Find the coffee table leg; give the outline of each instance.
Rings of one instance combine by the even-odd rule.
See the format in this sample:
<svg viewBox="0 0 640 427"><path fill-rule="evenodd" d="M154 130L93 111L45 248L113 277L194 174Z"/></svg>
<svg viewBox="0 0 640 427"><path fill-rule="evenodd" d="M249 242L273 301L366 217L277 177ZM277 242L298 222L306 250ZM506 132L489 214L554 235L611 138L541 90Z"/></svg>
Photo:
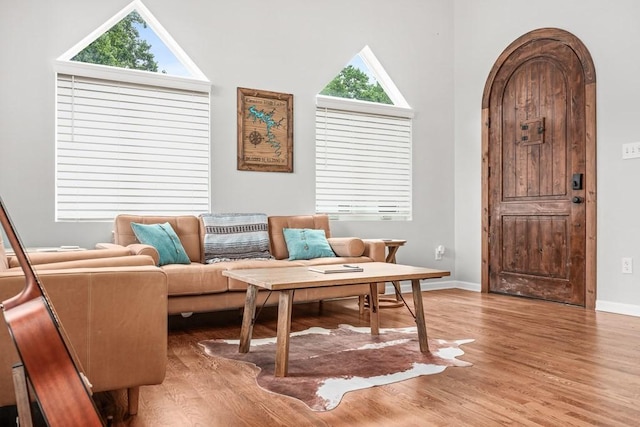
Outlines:
<svg viewBox="0 0 640 427"><path fill-rule="evenodd" d="M250 348L250 344L252 336L253 322L255 314L256 304L256 300L258 289L255 285L248 284L243 315L240 337L239 352L242 353L248 353Z"/></svg>
<svg viewBox="0 0 640 427"><path fill-rule="evenodd" d="M277 338L275 366L275 377L286 377L288 370L289 345L293 296L294 290L282 290L280 293L278 311Z"/></svg>
<svg viewBox="0 0 640 427"><path fill-rule="evenodd" d="M370 283L370 317L371 335L379 335L379 309L378 292L378 288L377 283Z"/></svg>
<svg viewBox="0 0 640 427"><path fill-rule="evenodd" d="M415 312L420 351L424 353L429 352L427 332L424 312L421 288L420 285L420 280L416 279L412 279L412 289Z"/></svg>

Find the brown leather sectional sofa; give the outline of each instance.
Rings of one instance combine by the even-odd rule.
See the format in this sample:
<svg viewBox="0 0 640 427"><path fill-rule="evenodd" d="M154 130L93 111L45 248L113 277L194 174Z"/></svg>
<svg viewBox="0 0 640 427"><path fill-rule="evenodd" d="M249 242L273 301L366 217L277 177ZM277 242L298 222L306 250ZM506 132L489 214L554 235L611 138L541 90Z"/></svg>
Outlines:
<svg viewBox="0 0 640 427"><path fill-rule="evenodd" d="M153 247L139 243L131 227L132 222L144 224L156 224L168 222L177 234L192 264L172 264L161 266L168 276L168 313L173 314L214 311L244 307L246 284L230 279L222 275L222 271L230 269L258 268L303 265L338 264L375 261L385 262L385 246L381 240L365 240L354 237L331 237L329 219L327 215L268 216L268 230L271 255L276 259L266 260L247 259L205 264L204 241L205 228L201 218L194 216L150 216L118 215L115 220L113 234L114 244L102 244L101 247L118 248L128 247L132 254L146 254L158 261L158 253ZM298 228L323 229L336 257L289 261L289 256L283 233L283 228ZM368 293L369 285L353 285L330 288L323 288L295 291L295 302L302 302L344 297L361 296ZM258 304L263 304L268 292L259 292ZM269 305L277 303L278 299L271 296L268 301ZM384 285L380 284L380 292L384 292Z"/></svg>
<svg viewBox="0 0 640 427"><path fill-rule="evenodd" d="M30 253L30 260L57 314L81 366L82 371L90 381L94 392L127 389L129 398L129 413L137 413L139 386L163 383L166 369L167 339L167 277L165 272L154 265L153 259L147 256L130 256L130 252L116 249L100 250ZM20 361L3 316L0 316L0 406L15 405L15 397L11 367ZM0 301L4 301L18 294L25 286L24 275L15 256L6 256L0 240Z"/></svg>
<svg viewBox="0 0 640 427"><path fill-rule="evenodd" d="M328 216L324 215L286 216L272 216L268 218L269 249L274 259L267 260L245 259L208 264L204 262L204 242L205 228L201 218L194 216L145 216L119 215L114 222L113 243L97 244L98 249L84 251L31 253L30 258L78 356L79 361L95 392L110 390L127 389L129 394L129 413L137 413L139 386L162 383L165 374L167 347L167 315L241 308L245 302L246 284L222 276L222 271L229 269L385 261L385 246L381 240L364 240L353 237L331 238ZM132 222L145 224L170 223L190 259L191 264L170 264L157 267L159 255L154 247L138 243L131 227ZM336 256L332 257L290 261L283 233L284 228L323 229ZM0 321L0 406L15 404L11 368L19 360L3 317ZM24 287L24 276L16 258L5 254L0 240L0 302L13 297ZM302 290L295 292L296 303L343 297L361 297L369 292L369 284ZM259 292L258 303L264 304L268 292ZM267 303L276 304L279 298L271 297ZM384 292L384 284L380 283L379 292Z"/></svg>

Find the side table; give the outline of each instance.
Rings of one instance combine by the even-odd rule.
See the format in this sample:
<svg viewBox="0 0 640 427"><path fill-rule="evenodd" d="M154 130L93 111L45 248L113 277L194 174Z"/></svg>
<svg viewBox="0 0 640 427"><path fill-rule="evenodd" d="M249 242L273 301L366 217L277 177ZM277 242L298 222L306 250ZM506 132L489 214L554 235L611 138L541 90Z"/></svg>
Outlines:
<svg viewBox="0 0 640 427"><path fill-rule="evenodd" d="M394 308L402 306L403 304L400 294L400 281L394 281L392 282L395 292L395 298L385 297L379 297L379 308ZM382 239L385 245L387 252L385 260L386 263L396 263L396 254L399 248L405 244L407 240L397 239Z"/></svg>

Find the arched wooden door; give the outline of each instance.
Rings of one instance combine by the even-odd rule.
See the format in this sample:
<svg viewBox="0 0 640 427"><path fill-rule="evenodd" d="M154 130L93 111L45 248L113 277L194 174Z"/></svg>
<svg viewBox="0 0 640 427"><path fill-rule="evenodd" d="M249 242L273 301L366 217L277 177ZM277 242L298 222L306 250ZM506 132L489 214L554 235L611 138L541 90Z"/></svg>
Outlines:
<svg viewBox="0 0 640 427"><path fill-rule="evenodd" d="M531 297L595 308L596 210L596 163L595 72L590 55L579 39L564 30L545 28L527 33L512 43L497 60L488 78L483 96L483 180L482 291Z"/></svg>

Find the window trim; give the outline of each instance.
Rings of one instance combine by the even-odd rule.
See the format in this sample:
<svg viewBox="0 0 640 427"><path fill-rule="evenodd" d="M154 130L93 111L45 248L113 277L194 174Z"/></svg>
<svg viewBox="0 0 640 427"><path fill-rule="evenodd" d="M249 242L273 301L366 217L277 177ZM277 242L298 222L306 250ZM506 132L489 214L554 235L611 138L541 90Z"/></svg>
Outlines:
<svg viewBox="0 0 640 427"><path fill-rule="evenodd" d="M175 76L141 70L128 69L102 65L63 60L59 59L54 61L54 71L58 74L65 74L107 80L152 86L156 86L195 91L207 93L211 94L211 83L207 80L199 80L187 77L179 76Z"/></svg>
<svg viewBox="0 0 640 427"><path fill-rule="evenodd" d="M395 84L369 46L365 45L363 49L358 54L368 68L375 76L377 81L382 87L392 101L394 106L401 109L410 109L410 106Z"/></svg>
<svg viewBox="0 0 640 427"><path fill-rule="evenodd" d="M385 104L359 100L322 95L318 94L316 97L316 107L323 108L365 113L372 114L377 114L398 117L413 118L415 114L414 110L409 107L401 107L394 105Z"/></svg>

